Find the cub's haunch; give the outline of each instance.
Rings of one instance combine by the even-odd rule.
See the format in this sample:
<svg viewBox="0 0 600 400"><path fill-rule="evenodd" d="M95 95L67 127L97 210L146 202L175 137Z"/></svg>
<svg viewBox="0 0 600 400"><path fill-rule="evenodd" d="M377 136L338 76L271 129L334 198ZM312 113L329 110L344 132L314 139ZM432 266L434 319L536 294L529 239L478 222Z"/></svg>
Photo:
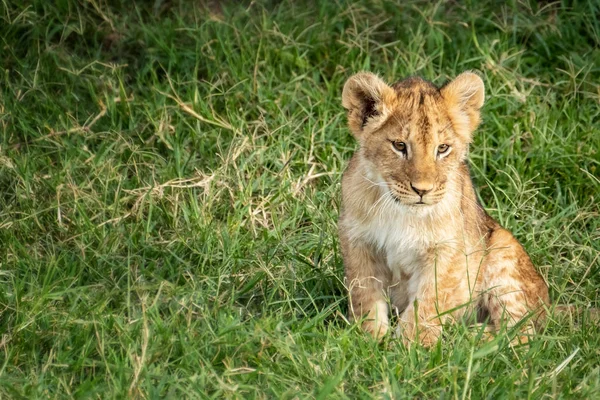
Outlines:
<svg viewBox="0 0 600 400"><path fill-rule="evenodd" d="M547 285L535 269L527 253L517 240L486 213L478 201L470 177L467 158L472 136L480 121L480 109L484 102L484 83L476 74L465 72L441 88L419 78L409 78L389 86L374 74L363 72L351 77L344 86L341 103L348 111L348 126L361 146L351 159L342 179L342 209L339 221L339 233L350 300L350 318L363 321L362 328L378 338L388 331L390 310L399 316L398 333L409 343L416 340L427 346L438 341L444 321L474 315L487 316L491 326L497 328L502 324L513 325L526 316L534 315L523 328L523 333L529 333L544 318L544 304L549 304Z"/></svg>

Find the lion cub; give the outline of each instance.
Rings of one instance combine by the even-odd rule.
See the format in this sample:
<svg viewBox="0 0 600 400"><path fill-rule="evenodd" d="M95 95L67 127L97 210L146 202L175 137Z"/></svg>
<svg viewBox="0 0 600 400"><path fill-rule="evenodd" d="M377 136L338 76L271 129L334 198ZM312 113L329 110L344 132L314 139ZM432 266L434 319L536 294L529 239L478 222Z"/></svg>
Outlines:
<svg viewBox="0 0 600 400"><path fill-rule="evenodd" d="M484 83L477 75L467 72L440 88L419 78L409 78L389 86L374 74L363 72L350 77L343 89L342 104L348 111L348 126L361 146L351 159L342 179L342 209L339 221L339 232L350 299L350 318L363 320L362 327L376 338L385 335L389 328L388 305L399 317L398 332L407 343L417 340L426 346L438 341L444 321L474 315L487 316L491 325L497 328L504 322L511 326L532 312L534 316L523 330L530 331L533 323L544 318L544 304L549 304L547 285L535 269L527 253L515 238L488 215L478 202L469 173L467 157L473 133L480 121L480 109L484 102Z"/></svg>

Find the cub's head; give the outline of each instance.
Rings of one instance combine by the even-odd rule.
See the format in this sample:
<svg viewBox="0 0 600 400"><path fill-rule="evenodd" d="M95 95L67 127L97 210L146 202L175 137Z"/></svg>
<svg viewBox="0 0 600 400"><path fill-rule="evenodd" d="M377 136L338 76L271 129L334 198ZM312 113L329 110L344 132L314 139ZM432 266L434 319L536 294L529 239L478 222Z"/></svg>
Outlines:
<svg viewBox="0 0 600 400"><path fill-rule="evenodd" d="M470 72L463 73L454 80L440 88L419 78L408 78L390 86L373 74L362 72L351 77L343 87L342 104L348 111L349 128L360 143L360 153L368 168L371 176L365 178L387 187L393 198L401 204L418 207L435 204L444 198L446 192L454 190L452 184L458 176L458 170L466 157L473 132L480 122L480 110L484 101L484 87L482 79Z"/></svg>

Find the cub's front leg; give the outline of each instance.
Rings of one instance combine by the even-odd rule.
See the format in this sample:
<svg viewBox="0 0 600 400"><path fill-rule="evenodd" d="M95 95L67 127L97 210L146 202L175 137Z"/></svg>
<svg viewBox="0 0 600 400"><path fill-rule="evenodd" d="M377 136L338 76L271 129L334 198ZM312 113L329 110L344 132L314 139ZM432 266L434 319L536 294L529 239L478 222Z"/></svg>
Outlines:
<svg viewBox="0 0 600 400"><path fill-rule="evenodd" d="M423 266L421 270L411 277L410 285L416 289L415 294L407 308L401 315L397 333L407 345L413 342L418 342L422 345L428 347L436 343L442 332L442 326L448 318L459 319L466 313L473 312L474 302L470 295L471 291L467 271L467 263L459 256L446 258L434 259L434 261ZM476 272L471 275L476 277ZM472 286L476 282L471 282Z"/></svg>
<svg viewBox="0 0 600 400"><path fill-rule="evenodd" d="M385 335L389 327L387 291L391 274L385 263L384 256L370 245L356 241L350 242L349 238L341 231L340 235L345 271L346 284L349 291L349 316L351 320L360 320L364 318L362 329L371 334L374 338L379 339Z"/></svg>
<svg viewBox="0 0 600 400"><path fill-rule="evenodd" d="M428 347L436 343L442 332L441 327L442 321L438 314L436 303L435 293L427 287L420 290L415 299L412 299L409 305L400 317L397 330L397 334L407 346L414 342L418 342L422 345Z"/></svg>

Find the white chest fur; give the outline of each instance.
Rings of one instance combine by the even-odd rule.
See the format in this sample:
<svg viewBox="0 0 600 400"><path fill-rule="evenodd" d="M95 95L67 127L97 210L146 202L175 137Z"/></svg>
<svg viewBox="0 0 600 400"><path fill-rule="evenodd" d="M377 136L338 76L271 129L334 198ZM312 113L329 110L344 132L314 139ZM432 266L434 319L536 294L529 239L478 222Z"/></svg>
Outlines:
<svg viewBox="0 0 600 400"><path fill-rule="evenodd" d="M446 199L432 206L412 207L388 202L376 209L361 222L356 221L350 234L353 238L371 243L385 254L388 266L395 275L401 273L411 275L416 271L424 268L427 257L435 247L456 242L456 224L449 216L448 204L453 199Z"/></svg>

